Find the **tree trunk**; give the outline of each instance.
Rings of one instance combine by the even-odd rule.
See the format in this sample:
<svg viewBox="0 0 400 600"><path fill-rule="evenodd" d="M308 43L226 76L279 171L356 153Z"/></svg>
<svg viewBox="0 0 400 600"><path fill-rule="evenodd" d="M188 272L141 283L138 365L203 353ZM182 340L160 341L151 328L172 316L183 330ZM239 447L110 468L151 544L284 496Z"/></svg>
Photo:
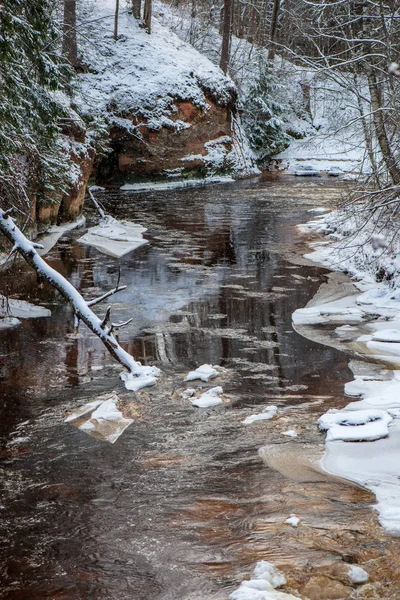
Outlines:
<svg viewBox="0 0 400 600"><path fill-rule="evenodd" d="M119 0L116 0L115 10L114 27L114 41L117 41L118 37L118 27L119 7Z"/></svg>
<svg viewBox="0 0 400 600"><path fill-rule="evenodd" d="M277 37L277 31L278 19L280 10L281 0L274 0L271 19L270 34L270 41L271 45L268 54L268 59L272 61L275 56L275 48L274 43Z"/></svg>
<svg viewBox="0 0 400 600"><path fill-rule="evenodd" d="M139 19L141 18L141 0L132 0L132 10L134 18Z"/></svg>
<svg viewBox="0 0 400 600"><path fill-rule="evenodd" d="M151 29L152 9L152 0L145 0L144 5L144 20L147 31L147 33L151 34Z"/></svg>
<svg viewBox="0 0 400 600"><path fill-rule="evenodd" d="M400 170L394 157L387 133L382 112L382 104L381 87L377 79L376 71L371 67L368 77L368 82L370 94L372 114L375 133L384 162L394 185L400 185Z"/></svg>
<svg viewBox="0 0 400 600"><path fill-rule="evenodd" d="M224 13L223 22L222 41L222 45L220 63L220 67L225 74L227 73L229 65L230 57L231 46L232 28L232 19L234 4L234 0L224 0Z"/></svg>
<svg viewBox="0 0 400 600"><path fill-rule="evenodd" d="M76 25L76 0L64 0L64 15L63 36L62 51L63 53L74 68L78 65L77 48Z"/></svg>

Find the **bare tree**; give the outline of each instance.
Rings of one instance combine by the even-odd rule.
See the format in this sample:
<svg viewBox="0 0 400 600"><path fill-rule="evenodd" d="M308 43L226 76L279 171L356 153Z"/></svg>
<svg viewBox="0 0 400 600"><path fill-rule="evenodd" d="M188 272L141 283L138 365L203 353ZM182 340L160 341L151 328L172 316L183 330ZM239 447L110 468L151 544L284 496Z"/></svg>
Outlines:
<svg viewBox="0 0 400 600"><path fill-rule="evenodd" d="M152 0L144 0L144 20L147 32L150 34L151 32L152 9Z"/></svg>
<svg viewBox="0 0 400 600"><path fill-rule="evenodd" d="M64 0L64 13L63 36L62 51L63 53L74 68L78 66L77 42L76 29L76 0Z"/></svg>
<svg viewBox="0 0 400 600"><path fill-rule="evenodd" d="M116 0L115 8L114 27L114 41L117 41L118 37L118 28L119 8L119 0Z"/></svg>
<svg viewBox="0 0 400 600"><path fill-rule="evenodd" d="M222 45L220 61L220 67L225 74L227 73L229 66L231 48L232 30L232 20L234 5L234 0L224 0L223 22L222 33Z"/></svg>
<svg viewBox="0 0 400 600"><path fill-rule="evenodd" d="M139 19L141 18L141 0L132 0L132 10L134 18Z"/></svg>
<svg viewBox="0 0 400 600"><path fill-rule="evenodd" d="M275 43L277 37L278 23L279 11L280 13L281 0L274 0L270 28L270 39L271 45L268 54L268 59L273 60L275 56L275 47L274 43Z"/></svg>

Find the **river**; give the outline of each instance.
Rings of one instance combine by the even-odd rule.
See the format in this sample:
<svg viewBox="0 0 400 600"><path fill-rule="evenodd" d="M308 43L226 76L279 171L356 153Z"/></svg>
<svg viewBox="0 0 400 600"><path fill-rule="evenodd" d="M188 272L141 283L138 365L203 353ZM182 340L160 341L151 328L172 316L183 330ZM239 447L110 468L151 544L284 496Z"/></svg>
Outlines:
<svg viewBox="0 0 400 600"><path fill-rule="evenodd" d="M372 509L374 495L351 484L320 475L309 468L309 457L322 452L324 440L314 421L329 408L345 404L342 386L352 378L345 353L303 338L291 328L292 311L307 304L325 280L327 271L302 259L306 244L294 226L309 219L309 210L340 196L341 183L326 179L301 181L287 176L280 181L259 179L199 188L140 193L107 193L102 196L108 214L133 220L147 227L149 244L117 261L78 243L79 230L66 234L45 258L80 290L86 299L96 297L116 284L119 267L126 290L109 299L115 321L134 319L120 334L120 343L145 364L155 364L163 371L158 385L135 394L124 389L118 375L120 369L90 332L82 328L74 336L71 310L20 261L2 277L2 287L8 294L51 308L52 318L24 320L18 328L0 331L1 376L0 433L1 599L225 600L243 579L248 578L257 560L269 560L284 570L291 590L316 598L340 596L312 596L310 582L329 576L337 563L374 563L370 570L375 578L374 598L395 598L391 590L399 575L396 560L400 549L398 541L383 532ZM63 420L68 412L110 390L116 390L134 422L113 445L93 438ZM228 369L210 384L224 386L225 404L202 411L181 396L186 372L204 363L218 364ZM271 404L279 407L275 419L244 425L241 421ZM294 512L302 521L297 529L283 522ZM267 462L258 455L259 448L266 447ZM293 428L299 433L296 439L284 434ZM104 314L106 306L98 305L97 314ZM97 216L89 210L89 225ZM393 581L381 583L389 573Z"/></svg>

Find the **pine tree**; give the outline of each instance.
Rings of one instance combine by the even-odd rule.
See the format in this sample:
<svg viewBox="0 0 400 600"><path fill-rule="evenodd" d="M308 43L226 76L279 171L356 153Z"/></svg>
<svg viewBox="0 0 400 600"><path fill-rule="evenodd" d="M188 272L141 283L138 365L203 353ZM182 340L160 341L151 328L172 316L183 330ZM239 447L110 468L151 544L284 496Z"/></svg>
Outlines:
<svg viewBox="0 0 400 600"><path fill-rule="evenodd" d="M37 188L53 187L52 180L59 179L67 160L60 148L57 121L63 110L54 93L61 88L61 82L66 80L68 69L61 58L56 52L58 41L62 37L52 16L54 5L53 0L3 0L0 7L0 179L12 181L13 177L18 179L21 161L16 167L15 159L23 157L36 164L39 177Z"/></svg>
<svg viewBox="0 0 400 600"><path fill-rule="evenodd" d="M252 149L256 152L259 162L263 163L265 159L279 153L289 145L290 137L285 133L283 121L280 117L285 113L285 107L276 100L279 87L279 82L273 72L272 64L262 58L259 65L258 74L245 95L241 109L243 123Z"/></svg>

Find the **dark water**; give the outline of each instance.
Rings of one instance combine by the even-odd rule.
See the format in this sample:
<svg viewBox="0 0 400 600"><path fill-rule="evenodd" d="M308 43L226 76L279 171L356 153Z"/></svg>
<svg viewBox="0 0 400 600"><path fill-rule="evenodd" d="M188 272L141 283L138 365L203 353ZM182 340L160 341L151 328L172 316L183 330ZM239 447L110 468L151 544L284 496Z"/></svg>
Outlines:
<svg viewBox="0 0 400 600"><path fill-rule="evenodd" d="M1 539L0 543L1 597L13 599L196 599L227 598L232 586L262 558L276 562L309 560L310 548L297 554L286 541L271 537L267 527L255 528L258 518L293 512L283 490L283 477L260 462L256 451L264 442L286 443L281 432L296 425L296 411L308 411L311 427L324 404L342 394L344 382L350 379L345 355L307 340L292 331L291 312L307 303L324 280L324 269L290 262L304 250L294 225L309 218L307 210L338 193L338 184L330 181L304 182L289 179L282 182L255 181L196 189L140 194L106 194L104 203L110 215L132 219L148 227L149 245L117 261L77 243L78 231L62 239L46 258L89 299L115 285L119 267L126 290L109 300L115 320L134 319L120 335L121 344L142 362L158 365L164 373L157 387L136 395L124 391L114 364L96 338L83 329L74 338L71 311L20 262L2 278L2 291L52 309L52 319L25 320L18 328L0 332L1 387L0 430ZM96 440L63 421L65 413L105 390L114 390L137 408L137 418L114 445ZM184 388L182 380L188 370L205 362L224 366L230 371L212 385L222 385L231 402L208 411L196 409L178 395ZM240 424L245 416L270 403L278 406L284 418L280 433L267 422L250 428Z"/></svg>

